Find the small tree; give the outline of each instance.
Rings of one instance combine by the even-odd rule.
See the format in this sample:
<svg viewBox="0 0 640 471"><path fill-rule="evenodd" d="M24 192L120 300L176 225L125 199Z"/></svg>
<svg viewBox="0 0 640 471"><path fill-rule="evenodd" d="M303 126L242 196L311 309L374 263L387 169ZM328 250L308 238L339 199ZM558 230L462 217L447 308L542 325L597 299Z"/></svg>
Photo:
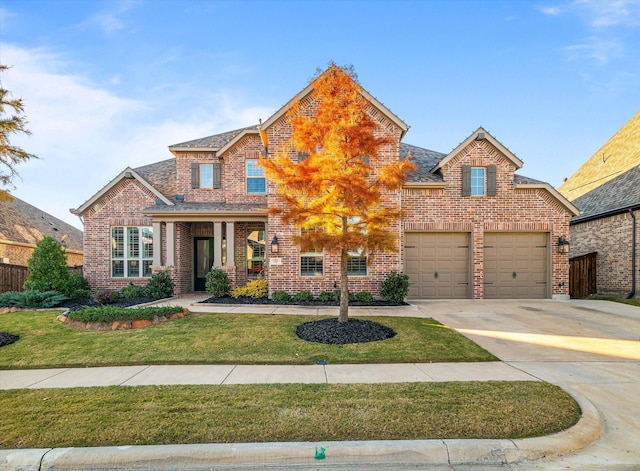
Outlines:
<svg viewBox="0 0 640 471"><path fill-rule="evenodd" d="M46 236L37 243L31 258L27 261L28 267L28 274L23 287L26 290L48 291L52 290L64 292L70 281L70 273L67 266L66 255L60 242L49 236Z"/></svg>
<svg viewBox="0 0 640 471"><path fill-rule="evenodd" d="M321 74L312 82L316 111L314 115L304 114L308 101L295 102L285 115L292 127L292 137L284 149L278 149L274 159L260 159L268 177L275 183L284 206L270 209L270 215L279 214L285 223L292 223L301 229L301 236L294 239L303 252L318 247L340 253L340 322L347 322L349 297L348 288L348 252L357 249L365 250L371 260L376 251L397 251L397 236L389 231L389 225L401 217L401 209L390 202L389 194L400 188L406 179L406 174L416 168L409 158L379 165L379 155L382 148L393 143L390 139L380 135L380 125L370 114L370 104L355 79L352 68L340 68L332 64L328 70ZM300 162L290 159L291 151L305 154L306 158Z"/></svg>
<svg viewBox="0 0 640 471"><path fill-rule="evenodd" d="M0 171L0 184L3 186L11 185L12 180L17 174L15 166L24 161L37 157L10 143L9 135L21 133L29 136L30 132L26 126L27 122L24 116L24 107L22 99L13 98L12 94L2 86L0 81L0 164L6 168L5 171ZM10 195L4 190L0 188L0 201L12 199ZM9 68L5 65L0 64L0 74ZM8 107L12 110L12 114L6 115Z"/></svg>

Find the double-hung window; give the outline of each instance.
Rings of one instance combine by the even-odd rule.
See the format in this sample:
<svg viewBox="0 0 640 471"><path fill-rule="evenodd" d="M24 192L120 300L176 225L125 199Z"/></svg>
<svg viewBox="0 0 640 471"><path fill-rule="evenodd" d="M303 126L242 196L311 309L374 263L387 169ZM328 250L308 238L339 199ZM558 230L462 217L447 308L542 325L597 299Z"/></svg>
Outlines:
<svg viewBox="0 0 640 471"><path fill-rule="evenodd" d="M300 263L301 269L301 276L323 276L323 253L321 249L315 249L309 252L301 253L301 259Z"/></svg>
<svg viewBox="0 0 640 471"><path fill-rule="evenodd" d="M258 164L258 160L252 160L246 160L246 182L247 194L266 194L266 180L264 174L264 169Z"/></svg>
<svg viewBox="0 0 640 471"><path fill-rule="evenodd" d="M485 168L481 167L472 167L470 171L470 179L471 196L483 196L485 193Z"/></svg>
<svg viewBox="0 0 640 471"><path fill-rule="evenodd" d="M367 257L362 249L357 251L348 251L347 268L347 272L348 276L367 276Z"/></svg>
<svg viewBox="0 0 640 471"><path fill-rule="evenodd" d="M496 196L497 190L497 185L496 181L497 169L495 165L489 165L485 167L473 167L469 165L462 165L462 196Z"/></svg>
<svg viewBox="0 0 640 471"><path fill-rule="evenodd" d="M111 276L118 278L128 278L151 277L153 258L153 233L151 227L118 226L111 229Z"/></svg>
<svg viewBox="0 0 640 471"><path fill-rule="evenodd" d="M221 188L221 165L218 161L214 163L191 163L191 187L194 189L202 188L203 189L207 188L211 189L216 188Z"/></svg>

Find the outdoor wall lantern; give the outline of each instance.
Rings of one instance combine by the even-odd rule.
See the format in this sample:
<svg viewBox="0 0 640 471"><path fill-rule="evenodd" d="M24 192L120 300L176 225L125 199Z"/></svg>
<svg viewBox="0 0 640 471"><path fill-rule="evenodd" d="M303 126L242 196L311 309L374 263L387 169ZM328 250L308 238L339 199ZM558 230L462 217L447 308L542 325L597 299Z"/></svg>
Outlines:
<svg viewBox="0 0 640 471"><path fill-rule="evenodd" d="M275 234L271 242L271 253L278 253L279 251L279 245L277 237Z"/></svg>
<svg viewBox="0 0 640 471"><path fill-rule="evenodd" d="M564 236L559 236L558 241L558 246L557 244L558 249L558 253L564 254L568 254L570 250L570 242L563 237Z"/></svg>

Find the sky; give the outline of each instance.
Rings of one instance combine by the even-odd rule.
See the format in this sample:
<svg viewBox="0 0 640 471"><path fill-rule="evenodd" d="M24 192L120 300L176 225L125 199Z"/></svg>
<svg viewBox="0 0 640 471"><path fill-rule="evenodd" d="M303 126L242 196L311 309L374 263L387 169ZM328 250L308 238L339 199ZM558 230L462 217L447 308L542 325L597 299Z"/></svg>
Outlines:
<svg viewBox="0 0 640 471"><path fill-rule="evenodd" d="M13 195L81 229L83 223L68 210L79 207L123 170L171 158L170 145L255 124L269 117L308 84L318 68L323 69L330 63L353 65L362 86L411 127L403 142L447 154L481 125L525 163L520 174L559 186L640 109L640 0L538 0L528 1L344 0L218 1L166 0L0 0L0 62L12 68L0 75L2 86L23 99L31 136L13 136L10 141L40 158L19 164Z"/></svg>

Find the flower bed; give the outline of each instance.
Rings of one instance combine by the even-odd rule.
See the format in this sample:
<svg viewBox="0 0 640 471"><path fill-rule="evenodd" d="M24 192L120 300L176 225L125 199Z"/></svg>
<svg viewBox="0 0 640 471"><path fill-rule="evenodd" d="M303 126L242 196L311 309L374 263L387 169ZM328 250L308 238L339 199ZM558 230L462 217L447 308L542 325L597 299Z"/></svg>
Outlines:
<svg viewBox="0 0 640 471"><path fill-rule="evenodd" d="M155 314L150 310L153 308L145 308L149 312L141 313L142 309L125 309L131 315L127 317L125 312L121 315L113 316L113 320L91 320L92 317L98 318L100 316L86 316L78 315L83 311L73 311L69 313L58 316L59 320L72 327L81 329L101 331L109 331L135 329L142 328L168 321L182 318L190 313L188 309L180 307L174 307L180 310L165 310Z"/></svg>

